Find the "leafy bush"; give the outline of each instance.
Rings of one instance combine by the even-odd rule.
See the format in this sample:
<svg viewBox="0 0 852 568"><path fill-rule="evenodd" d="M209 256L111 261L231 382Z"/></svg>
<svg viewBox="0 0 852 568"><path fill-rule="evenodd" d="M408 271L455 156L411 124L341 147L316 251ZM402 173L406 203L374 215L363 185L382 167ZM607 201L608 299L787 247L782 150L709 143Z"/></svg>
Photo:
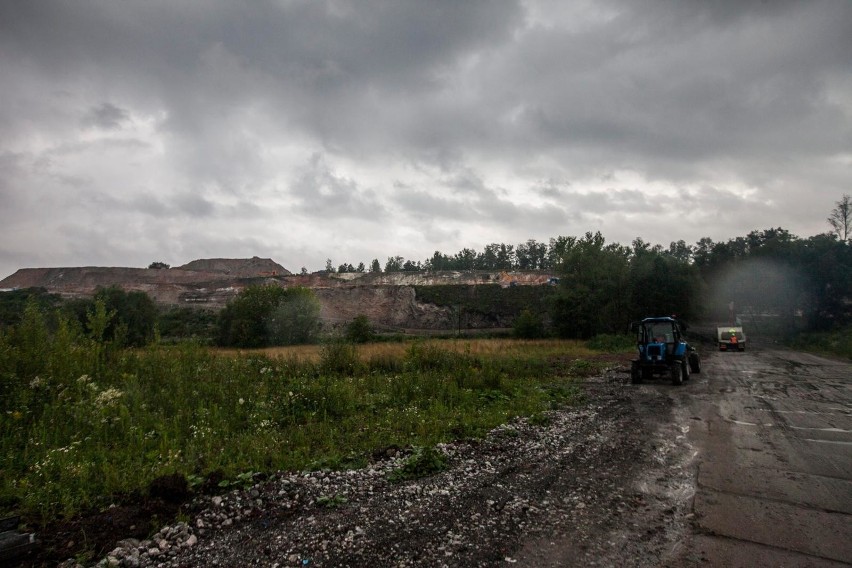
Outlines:
<svg viewBox="0 0 852 568"><path fill-rule="evenodd" d="M98 301L102 303L106 314L112 314L107 319L105 328L96 330L100 340L113 342L121 346L141 347L153 341L155 337L158 314L157 308L153 300L145 292L137 291L127 292L117 286L112 286L105 288L100 288L96 291L92 302L80 304L80 307L85 309L86 317L86 324L92 323L88 315L96 313Z"/></svg>
<svg viewBox="0 0 852 568"><path fill-rule="evenodd" d="M367 343L372 341L375 335L369 320L366 315L358 315L346 326L345 336L347 340L356 343Z"/></svg>
<svg viewBox="0 0 852 568"><path fill-rule="evenodd" d="M345 341L337 340L332 340L323 345L320 352L320 373L336 375L353 375L360 364L354 345Z"/></svg>
<svg viewBox="0 0 852 568"><path fill-rule="evenodd" d="M633 350L636 346L636 338L631 334L598 334L587 342L587 346L591 349L607 352L617 352Z"/></svg>
<svg viewBox="0 0 852 568"><path fill-rule="evenodd" d="M515 337L523 339L536 339L544 336L544 326L541 317L533 313L528 309L524 309L515 321L513 326L513 330Z"/></svg>
<svg viewBox="0 0 852 568"><path fill-rule="evenodd" d="M161 336L165 339L193 339L205 341L211 340L215 337L217 314L208 310L184 307L175 307L161 313L158 320L158 328Z"/></svg>
<svg viewBox="0 0 852 568"><path fill-rule="evenodd" d="M228 303L219 315L217 343L222 346L255 347L309 343L316 340L320 327L319 313L320 305L312 290L303 287L283 288L276 286L249 286Z"/></svg>
<svg viewBox="0 0 852 568"><path fill-rule="evenodd" d="M270 345L292 345L312 343L316 341L320 330L320 304L312 290L302 287L288 288L278 304L267 316L267 325L269 334L268 341Z"/></svg>
<svg viewBox="0 0 852 568"><path fill-rule="evenodd" d="M404 461L401 467L390 473L388 477L390 481L396 482L417 479L435 474L445 470L448 466L447 458L445 454L436 448L432 447L418 447L410 457Z"/></svg>

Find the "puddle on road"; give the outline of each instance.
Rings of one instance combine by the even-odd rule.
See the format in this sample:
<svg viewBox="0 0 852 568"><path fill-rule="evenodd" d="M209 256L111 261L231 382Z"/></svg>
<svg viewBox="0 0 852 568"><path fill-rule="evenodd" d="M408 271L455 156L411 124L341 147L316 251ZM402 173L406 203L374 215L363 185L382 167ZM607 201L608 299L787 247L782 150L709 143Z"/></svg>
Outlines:
<svg viewBox="0 0 852 568"><path fill-rule="evenodd" d="M732 423L745 426L760 427L771 427L776 426L772 423L767 423L761 424L744 421L740 420L732 419L728 419L725 421Z"/></svg>
<svg viewBox="0 0 852 568"><path fill-rule="evenodd" d="M788 426L792 429L799 430L805 430L825 432L842 433L852 433L852 430L836 428L834 427L824 428L808 427L792 426Z"/></svg>
<svg viewBox="0 0 852 568"><path fill-rule="evenodd" d="M802 441L829 444L835 444L848 446L852 446L852 441L835 441L831 440L813 439L809 439L801 438Z"/></svg>

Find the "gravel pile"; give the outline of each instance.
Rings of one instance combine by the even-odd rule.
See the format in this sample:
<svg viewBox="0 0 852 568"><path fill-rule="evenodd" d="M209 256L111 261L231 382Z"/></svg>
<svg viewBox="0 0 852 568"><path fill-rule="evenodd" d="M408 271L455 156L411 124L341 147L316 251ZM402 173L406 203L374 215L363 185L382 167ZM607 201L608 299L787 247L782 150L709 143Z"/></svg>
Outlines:
<svg viewBox="0 0 852 568"><path fill-rule="evenodd" d="M447 470L418 480L392 481L388 479L410 456L412 450L383 452L374 463L361 470L276 474L246 489L196 500L192 520L161 529L150 541L123 540L99 565L137 567L265 566L280 567L394 566L597 565L651 566L675 547L685 526L690 480L685 464L685 450L677 443L678 426L671 423L671 401L663 387L627 385L623 369L586 382L584 401L576 406L547 413L543 421L517 420L493 430L484 439L455 442L437 446L448 462Z"/></svg>

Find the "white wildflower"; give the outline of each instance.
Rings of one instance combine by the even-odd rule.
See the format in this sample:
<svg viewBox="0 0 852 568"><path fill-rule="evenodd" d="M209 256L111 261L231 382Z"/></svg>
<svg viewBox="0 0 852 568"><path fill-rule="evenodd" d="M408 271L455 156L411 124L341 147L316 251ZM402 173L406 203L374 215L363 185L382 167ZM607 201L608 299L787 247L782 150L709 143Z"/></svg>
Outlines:
<svg viewBox="0 0 852 568"><path fill-rule="evenodd" d="M97 406L104 407L114 406L117 400L123 396L122 391L112 387L100 392L95 399L95 403Z"/></svg>

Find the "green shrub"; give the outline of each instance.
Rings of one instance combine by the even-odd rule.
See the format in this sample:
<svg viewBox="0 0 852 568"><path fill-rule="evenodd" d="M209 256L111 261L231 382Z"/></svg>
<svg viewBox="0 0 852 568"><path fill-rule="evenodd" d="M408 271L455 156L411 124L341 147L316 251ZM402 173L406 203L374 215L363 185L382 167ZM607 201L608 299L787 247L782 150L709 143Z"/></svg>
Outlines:
<svg viewBox="0 0 852 568"><path fill-rule="evenodd" d="M413 454L403 462L402 466L389 474L388 479L394 482L417 479L435 474L445 470L448 466L447 456L435 447L419 447L415 449Z"/></svg>
<svg viewBox="0 0 852 568"><path fill-rule="evenodd" d="M636 348L636 339L634 335L630 334L598 334L587 342L587 346L591 349L599 351L609 352L613 353L632 350Z"/></svg>
<svg viewBox="0 0 852 568"><path fill-rule="evenodd" d="M283 288L277 286L261 285L247 287L228 303L220 313L218 323L217 344L223 346L247 347L252 348L273 345L285 345L310 343L316 340L320 327L319 313L321 307L312 290L303 287Z"/></svg>
<svg viewBox="0 0 852 568"><path fill-rule="evenodd" d="M353 375L359 367L359 361L356 349L354 345L348 342L340 340L327 341L321 348L320 355L320 372L325 374L340 375Z"/></svg>
<svg viewBox="0 0 852 568"><path fill-rule="evenodd" d="M537 339L544 336L544 327L542 319L539 315L533 313L528 309L524 309L515 321L513 325L513 330L515 337L525 339Z"/></svg>
<svg viewBox="0 0 852 568"><path fill-rule="evenodd" d="M312 290L302 287L294 287L286 290L285 294L278 304L267 316L267 324L269 333L268 342L272 345L292 345L312 343L316 341L320 330L320 304Z"/></svg>
<svg viewBox="0 0 852 568"><path fill-rule="evenodd" d="M367 343L373 341L375 335L368 318L364 315L358 315L346 326L345 336L347 340L353 343Z"/></svg>

